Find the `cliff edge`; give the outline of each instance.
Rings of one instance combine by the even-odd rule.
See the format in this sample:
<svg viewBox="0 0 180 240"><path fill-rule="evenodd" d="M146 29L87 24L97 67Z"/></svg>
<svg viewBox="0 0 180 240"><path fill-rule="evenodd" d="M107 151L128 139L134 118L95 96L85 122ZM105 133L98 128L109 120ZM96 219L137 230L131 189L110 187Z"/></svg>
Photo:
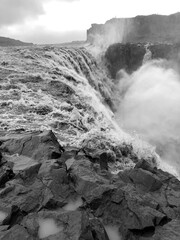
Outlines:
<svg viewBox="0 0 180 240"><path fill-rule="evenodd" d="M180 40L180 13L176 13L171 15L165 16L167 15L159 15L155 14L147 16L137 16L133 18L114 18L108 21L104 24L92 24L91 28L87 32L87 41L92 44L97 45L104 47L118 42L125 43L131 42L132 43L137 43L141 42L142 43L146 42L155 43L159 42L168 43L178 43Z"/></svg>

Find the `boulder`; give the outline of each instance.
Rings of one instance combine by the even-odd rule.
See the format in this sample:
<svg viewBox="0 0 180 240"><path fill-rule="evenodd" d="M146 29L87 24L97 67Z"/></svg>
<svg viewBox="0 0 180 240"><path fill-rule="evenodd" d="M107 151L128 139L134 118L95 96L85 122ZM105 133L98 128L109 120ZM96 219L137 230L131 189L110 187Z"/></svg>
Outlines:
<svg viewBox="0 0 180 240"><path fill-rule="evenodd" d="M58 142L53 132L51 131L46 131L42 132L38 131L38 132L27 133L17 134L10 134L0 138L1 143L0 150L11 155L14 154L22 155L37 160L38 162L42 162L43 160L50 159L56 159L61 157L61 153L63 152L63 149Z"/></svg>
<svg viewBox="0 0 180 240"><path fill-rule="evenodd" d="M135 185L140 186L143 190L148 191L155 191L160 189L162 185L162 183L158 177L150 172L142 169L132 169L127 173L129 177L133 182Z"/></svg>
<svg viewBox="0 0 180 240"><path fill-rule="evenodd" d="M15 225L15 226L8 230L9 231L4 231L0 232L0 240L13 240L11 239L16 240L33 240L33 239L29 234L27 230L23 227L19 225Z"/></svg>

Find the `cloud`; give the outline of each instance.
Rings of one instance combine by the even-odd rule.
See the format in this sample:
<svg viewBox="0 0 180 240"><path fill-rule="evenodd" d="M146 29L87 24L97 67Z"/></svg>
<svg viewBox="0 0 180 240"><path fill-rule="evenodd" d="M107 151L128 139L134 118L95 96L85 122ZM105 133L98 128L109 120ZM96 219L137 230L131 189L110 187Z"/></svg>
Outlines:
<svg viewBox="0 0 180 240"><path fill-rule="evenodd" d="M6 25L10 25L21 22L22 21L27 18L31 17L35 17L41 14L43 14L43 8L42 1L36 0L0 0L0 26Z"/></svg>
<svg viewBox="0 0 180 240"><path fill-rule="evenodd" d="M4 26L8 26L23 22L28 18L35 18L44 13L44 7L43 7L46 2L52 2L52 0L0 0L0 27ZM53 0L55 1L68 2L73 2L78 0Z"/></svg>

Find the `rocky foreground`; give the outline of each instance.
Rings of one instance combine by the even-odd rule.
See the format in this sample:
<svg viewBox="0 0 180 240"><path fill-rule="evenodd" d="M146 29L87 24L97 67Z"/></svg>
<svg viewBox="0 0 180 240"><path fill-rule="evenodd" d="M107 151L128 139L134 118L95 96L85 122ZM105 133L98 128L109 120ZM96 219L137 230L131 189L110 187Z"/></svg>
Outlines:
<svg viewBox="0 0 180 240"><path fill-rule="evenodd" d="M95 59L83 48L79 49L47 47L34 47L30 48L15 48L1 49L0 62L0 119L0 207L0 239L7 240L31 239L92 240L112 240L116 239L129 240L143 240L147 239L160 240L180 240L180 182L173 176L163 171L158 168L158 158L151 147L143 145L120 130L112 119L115 101L112 96L115 90L114 82L107 77L106 71L99 67Z"/></svg>
<svg viewBox="0 0 180 240"><path fill-rule="evenodd" d="M100 151L96 149L91 149L87 147L77 148L68 147L64 148L60 145L52 131L9 134L0 138L2 156L1 157L0 188L0 216L1 220L0 235L0 239L58 239L89 239L96 240L109 239L106 230L107 226L116 226L120 233L123 239L155 239L153 240L167 239L176 240L180 238L180 230L179 226L180 222L180 183L175 177L156 168L142 159L138 162L134 168L122 171L117 174L112 174L109 170L108 165L125 158L133 158L132 153L132 149L122 146L118 150L110 151ZM46 221L50 221L50 227L46 229Z"/></svg>

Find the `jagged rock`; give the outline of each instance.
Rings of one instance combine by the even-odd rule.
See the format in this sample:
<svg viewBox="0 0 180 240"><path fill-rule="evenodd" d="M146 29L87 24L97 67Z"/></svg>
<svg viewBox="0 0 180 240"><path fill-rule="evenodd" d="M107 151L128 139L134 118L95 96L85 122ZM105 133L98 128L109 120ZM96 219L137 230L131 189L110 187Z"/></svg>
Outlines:
<svg viewBox="0 0 180 240"><path fill-rule="evenodd" d="M7 182L14 177L14 174L11 168L7 166L4 165L4 166L0 168L0 187L4 187L5 183Z"/></svg>
<svg viewBox="0 0 180 240"><path fill-rule="evenodd" d="M34 237L35 240L38 236L42 234L41 229L43 226L43 221L50 220L51 224L49 227L49 230L53 224L56 228L56 232L48 236L48 232L44 233L44 237L46 235L46 239L52 239L56 240L57 239L66 240L70 239L75 240L77 239L82 240L88 240L86 239L93 240L97 239L100 240L109 240L103 226L98 219L94 218L93 215L89 215L84 211L78 211L80 210L72 211L68 211L70 212L60 210L58 211L42 211L36 214L30 214L26 217L24 219L22 223L23 227Z"/></svg>
<svg viewBox="0 0 180 240"><path fill-rule="evenodd" d="M129 171L128 174L129 178L133 181L134 184L139 186L144 189L144 190L148 192L149 191L155 191L160 189L162 185L162 183L158 177L154 174L152 174L152 173L142 169L134 169Z"/></svg>
<svg viewBox="0 0 180 240"><path fill-rule="evenodd" d="M31 158L26 157L26 156L14 154L15 155L8 155L4 156L5 160L11 165L12 163L12 167L13 173L18 174L18 172L21 176L22 178L23 174L25 178L31 177L38 172L41 165L41 163L39 163L33 159Z"/></svg>
<svg viewBox="0 0 180 240"><path fill-rule="evenodd" d="M47 159L47 161L43 163L39 171L38 177L47 188L48 192L50 189L51 194L46 196L43 203L44 205L48 205L52 203L53 201L53 205L56 201L56 205L58 205L62 206L66 203L66 199L72 194L72 196L74 192L70 185L68 175L65 164L61 165L62 164L57 161L48 161Z"/></svg>
<svg viewBox="0 0 180 240"><path fill-rule="evenodd" d="M34 159L39 161L40 162L47 159L53 159L60 158L62 151L63 153L63 148L61 147L52 131L45 131L43 132L37 132L18 134L14 134L6 135L5 137L1 137L0 140L2 142L1 146L1 150L10 154L17 154L26 156Z"/></svg>
<svg viewBox="0 0 180 240"><path fill-rule="evenodd" d="M151 55L151 59L160 59L175 60L179 65L180 59L178 53L180 49L180 44L160 43L116 43L111 45L107 48L105 55L105 60L110 74L113 79L118 78L116 79L121 79L123 76L123 72L119 71L123 69L127 72L131 73L139 68L142 64L147 50L145 49L148 49Z"/></svg>
<svg viewBox="0 0 180 240"><path fill-rule="evenodd" d="M56 80L52 81L49 84L49 90L51 94L55 96L66 97L70 98L71 96L71 95L75 94L75 92L70 86L65 83L58 81L54 81Z"/></svg>
<svg viewBox="0 0 180 240"><path fill-rule="evenodd" d="M15 226L10 229L11 230L0 232L0 239L3 240L13 240L11 239L18 240L33 240L33 239L29 234L27 230L23 227L19 225L15 225Z"/></svg>
<svg viewBox="0 0 180 240"><path fill-rule="evenodd" d="M117 44L110 45L105 54L105 57L107 64L108 69L113 79L114 78L115 79L117 74L119 70L124 69L128 72L132 72L142 65L143 59L146 52L145 48L143 44L131 44L129 43L125 44L119 43L115 43Z"/></svg>
<svg viewBox="0 0 180 240"><path fill-rule="evenodd" d="M155 232L154 237L153 235L152 240L179 240L180 238L180 221L178 220L172 220L172 221L162 227L158 227Z"/></svg>
<svg viewBox="0 0 180 240"><path fill-rule="evenodd" d="M110 185L111 179L111 176L107 174L107 175L102 174L95 171L95 166L90 162L86 159L80 159L82 160L75 161L72 165L70 169L70 174L72 179L73 179L75 191L81 196L88 202L95 198L97 198L102 195L102 193L114 187Z"/></svg>

